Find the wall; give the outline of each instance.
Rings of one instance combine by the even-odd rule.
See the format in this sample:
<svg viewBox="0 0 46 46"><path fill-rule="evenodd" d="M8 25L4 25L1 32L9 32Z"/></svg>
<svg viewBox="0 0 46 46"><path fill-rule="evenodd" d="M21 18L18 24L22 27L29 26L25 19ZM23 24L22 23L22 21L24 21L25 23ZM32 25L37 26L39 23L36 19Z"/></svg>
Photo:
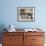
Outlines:
<svg viewBox="0 0 46 46"><path fill-rule="evenodd" d="M0 20L0 24L4 24L6 26L10 24L12 24L17 28L28 28L31 27L29 28L34 27L40 27L38 26L45 28L46 28L46 8L45 3L46 5L46 0L1 0L1 11ZM18 22L17 19L17 7L35 7L35 22Z"/></svg>

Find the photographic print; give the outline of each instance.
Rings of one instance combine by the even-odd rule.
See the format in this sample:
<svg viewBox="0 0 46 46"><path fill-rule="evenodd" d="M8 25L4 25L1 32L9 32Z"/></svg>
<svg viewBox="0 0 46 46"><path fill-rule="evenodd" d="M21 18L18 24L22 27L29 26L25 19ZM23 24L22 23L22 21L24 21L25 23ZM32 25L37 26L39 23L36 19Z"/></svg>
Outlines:
<svg viewBox="0 0 46 46"><path fill-rule="evenodd" d="M32 22L30 21L35 21L35 13L34 9L35 11L34 7L18 7L17 10L17 20L20 21L26 22L27 21Z"/></svg>

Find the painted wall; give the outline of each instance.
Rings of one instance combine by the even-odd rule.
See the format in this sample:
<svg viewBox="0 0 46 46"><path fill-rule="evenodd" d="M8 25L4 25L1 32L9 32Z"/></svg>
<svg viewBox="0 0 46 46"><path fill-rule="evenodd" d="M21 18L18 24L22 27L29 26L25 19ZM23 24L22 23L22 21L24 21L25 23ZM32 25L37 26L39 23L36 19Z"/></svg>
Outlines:
<svg viewBox="0 0 46 46"><path fill-rule="evenodd" d="M46 5L46 0L0 0L1 8L0 23L1 26L1 24L6 26L8 26L6 25L12 24L17 28L30 28L28 27L32 28L41 27L46 28L46 7L45 3ZM17 19L17 7L35 7L35 22L18 22Z"/></svg>

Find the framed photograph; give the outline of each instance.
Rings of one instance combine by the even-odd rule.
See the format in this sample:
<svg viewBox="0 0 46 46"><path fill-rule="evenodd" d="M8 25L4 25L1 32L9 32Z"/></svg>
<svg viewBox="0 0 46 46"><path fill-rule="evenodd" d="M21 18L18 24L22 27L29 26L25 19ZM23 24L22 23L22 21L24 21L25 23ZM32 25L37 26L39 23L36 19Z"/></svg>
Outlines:
<svg viewBox="0 0 46 46"><path fill-rule="evenodd" d="M33 7L18 7L17 10L17 19L18 21L27 22L31 22L35 21L35 8Z"/></svg>

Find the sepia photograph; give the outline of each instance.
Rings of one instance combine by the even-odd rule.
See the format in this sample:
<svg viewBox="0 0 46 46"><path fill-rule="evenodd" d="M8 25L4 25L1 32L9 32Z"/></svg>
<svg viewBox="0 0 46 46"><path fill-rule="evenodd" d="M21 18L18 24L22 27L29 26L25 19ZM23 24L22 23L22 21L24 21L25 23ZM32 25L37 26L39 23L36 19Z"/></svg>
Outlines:
<svg viewBox="0 0 46 46"><path fill-rule="evenodd" d="M34 11L35 13L34 9L35 11L34 7L18 7L17 10L17 20L20 21L26 21L24 22L29 21L30 22L35 20L35 15Z"/></svg>

